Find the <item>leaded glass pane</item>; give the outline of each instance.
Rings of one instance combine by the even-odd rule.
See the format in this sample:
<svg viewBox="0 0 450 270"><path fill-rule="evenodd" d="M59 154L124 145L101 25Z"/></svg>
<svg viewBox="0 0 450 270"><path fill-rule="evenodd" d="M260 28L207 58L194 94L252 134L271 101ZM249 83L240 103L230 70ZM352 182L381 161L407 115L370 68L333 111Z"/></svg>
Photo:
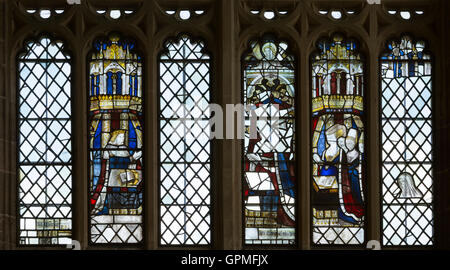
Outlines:
<svg viewBox="0 0 450 270"><path fill-rule="evenodd" d="M211 151L209 119L211 115L208 107L210 100L210 62L209 57L204 51L204 43L191 40L187 35L175 40L171 40L165 43L165 48L160 57L159 66L160 105L159 116L160 152L159 156L160 174L160 244L165 245L205 245L211 243L211 200L210 196L211 180Z"/></svg>
<svg viewBox="0 0 450 270"><path fill-rule="evenodd" d="M398 40L393 40L388 43L388 51L381 56L382 91L381 100L381 114L382 135L381 139L382 155L382 193L383 229L383 245L392 246L417 245L433 245L433 196L432 185L433 181L432 164L432 72L431 57L425 50L425 43L421 41L414 41L407 35Z"/></svg>
<svg viewBox="0 0 450 270"><path fill-rule="evenodd" d="M95 244L114 243L138 243L143 241L143 139L142 58L135 52L135 42L113 35L108 38L99 40L95 42L89 65L89 168L89 185L90 241Z"/></svg>
<svg viewBox="0 0 450 270"><path fill-rule="evenodd" d="M318 52L312 56L312 120L311 124L312 132L312 178L311 187L312 225L312 235L313 243L318 245L337 244L362 244L364 240L365 206L364 197L364 108L363 104L364 82L364 64L355 41L345 39L339 35L334 35L331 40L323 40L318 42Z"/></svg>
<svg viewBox="0 0 450 270"><path fill-rule="evenodd" d="M18 143L19 151L18 155L19 207L19 244L28 245L58 245L71 243L72 231L72 185L71 108L71 71L70 56L65 53L63 42L45 37L35 41L31 41L26 44L25 52L18 59L19 81L18 88L18 122L19 134Z"/></svg>
<svg viewBox="0 0 450 270"><path fill-rule="evenodd" d="M243 187L244 225L245 244L258 245L264 244L289 245L294 244L296 240L296 189L295 138L294 134L295 126L295 112L294 108L295 86L295 64L294 57L288 53L288 44L268 35L257 41L251 42L249 52L243 57L243 97L244 105L252 109L254 116L247 111L245 115L245 134L243 154L243 164L244 172L242 181ZM252 134L252 118L256 119L255 130L256 135Z"/></svg>

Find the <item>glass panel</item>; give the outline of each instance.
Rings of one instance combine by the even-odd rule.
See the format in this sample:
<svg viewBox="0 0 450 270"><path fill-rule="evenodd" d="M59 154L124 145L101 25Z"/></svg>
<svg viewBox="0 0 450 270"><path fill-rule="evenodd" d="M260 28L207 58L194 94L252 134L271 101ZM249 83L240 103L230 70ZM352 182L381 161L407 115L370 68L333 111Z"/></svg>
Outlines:
<svg viewBox="0 0 450 270"><path fill-rule="evenodd" d="M294 244L296 240L296 187L295 140L294 136L295 124L294 98L295 94L295 64L294 57L288 53L288 44L267 35L260 40L251 42L249 51L243 58L243 97L244 105L252 109L253 118L248 110L245 114L245 134L243 154L243 164L244 172L242 181L243 187L244 225L245 244L268 244L287 245ZM252 128L252 120L256 120L254 126Z"/></svg>
<svg viewBox="0 0 450 270"><path fill-rule="evenodd" d="M312 120L311 124L312 132L312 180L311 184L312 230L313 243L318 245L337 244L362 244L364 240L365 206L364 199L364 121L363 111L364 75L364 63L357 49L356 42L352 40L345 40L341 35L335 35L332 39L318 42L318 52L312 56Z"/></svg>
<svg viewBox="0 0 450 270"><path fill-rule="evenodd" d="M135 51L135 42L114 36L95 42L89 65L90 76L89 81L89 161L90 167L89 180L90 242L95 243L140 243L143 239L143 155L142 75L142 59Z"/></svg>
<svg viewBox="0 0 450 270"><path fill-rule="evenodd" d="M432 86L431 56L425 51L425 43L421 41L413 41L409 36L404 36L399 41L393 40L388 43L388 51L381 56L382 91L381 106L382 111L381 120L382 137L381 139L382 155L381 159L382 163L383 225L383 245L393 246L410 245L433 245L433 201L432 184L433 180L432 163Z"/></svg>
<svg viewBox="0 0 450 270"><path fill-rule="evenodd" d="M211 203L210 194L211 150L209 120L211 115L208 107L210 100L210 63L209 56L204 53L204 43L193 41L186 35L178 39L165 42L165 49L161 55L159 63L160 108L159 112L160 122L159 130L160 134L160 153L159 157L160 173L160 241L161 245L205 245L211 243Z"/></svg>
<svg viewBox="0 0 450 270"><path fill-rule="evenodd" d="M63 42L44 37L39 40L28 42L24 52L18 59L19 78L18 101L19 155L18 159L19 173L19 245L63 245L71 243L72 231L72 188L71 105L71 70L70 57L63 52L64 48Z"/></svg>

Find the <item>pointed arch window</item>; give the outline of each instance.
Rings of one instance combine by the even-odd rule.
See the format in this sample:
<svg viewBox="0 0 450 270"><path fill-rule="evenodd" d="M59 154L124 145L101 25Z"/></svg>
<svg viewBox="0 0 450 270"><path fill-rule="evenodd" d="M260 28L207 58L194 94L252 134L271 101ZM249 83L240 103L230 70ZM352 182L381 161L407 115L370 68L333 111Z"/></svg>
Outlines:
<svg viewBox="0 0 450 270"><path fill-rule="evenodd" d="M433 245L433 168L432 145L432 70L431 55L426 49L425 42L421 40L417 41L408 36L403 36L398 40L390 40L387 44L387 51L381 55L381 135L382 190L382 238L383 245L389 246L426 245Z"/></svg>
<svg viewBox="0 0 450 270"><path fill-rule="evenodd" d="M260 40L251 42L249 51L243 56L243 95L244 106L249 106L257 118L255 127L252 127L250 114L247 110L245 117L245 134L243 152L243 177L242 181L243 189L242 199L243 199L244 244L253 245L293 245L296 241L296 189L295 138L294 134L295 126L295 59L289 52L287 43L277 39L270 35L265 35Z"/></svg>
<svg viewBox="0 0 450 270"><path fill-rule="evenodd" d="M211 243L211 147L209 122L211 115L208 106L211 99L210 80L210 57L205 51L205 43L193 39L186 35L182 35L178 38L167 41L159 59L159 143L160 147L159 156L160 220L160 245L207 245Z"/></svg>
<svg viewBox="0 0 450 270"><path fill-rule="evenodd" d="M313 243L318 245L339 244L364 244L365 213L364 184L364 97L364 62L355 41L336 34L329 40L325 39L317 43L317 53L312 55L312 107L312 167L311 192L312 236Z"/></svg>
<svg viewBox="0 0 450 270"><path fill-rule="evenodd" d="M65 51L64 43L60 40L47 37L43 37L37 40L28 41L25 46L25 51L18 56L18 128L18 156L19 238L19 245L63 245L71 243L72 233L72 153L71 136L72 132L71 111L71 58Z"/></svg>
<svg viewBox="0 0 450 270"><path fill-rule="evenodd" d="M112 35L107 38L96 40L89 61L90 82L89 87L89 113L88 117L89 139L89 218L90 242L95 244L122 243L131 244L143 242L143 190L144 186L143 169L143 117L142 58L136 51L136 45L134 41L123 38L118 35Z"/></svg>

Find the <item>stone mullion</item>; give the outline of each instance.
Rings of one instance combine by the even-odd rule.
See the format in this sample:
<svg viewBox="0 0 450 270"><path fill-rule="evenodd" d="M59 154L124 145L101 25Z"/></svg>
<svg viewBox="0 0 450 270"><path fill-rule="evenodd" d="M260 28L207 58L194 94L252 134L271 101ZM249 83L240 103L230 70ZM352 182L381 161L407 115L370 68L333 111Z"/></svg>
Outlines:
<svg viewBox="0 0 450 270"><path fill-rule="evenodd" d="M297 199L297 230L298 248L305 250L310 249L311 239L310 195L311 169L311 160L310 156L311 148L311 139L310 124L311 120L310 103L311 96L309 91L310 87L310 63L309 59L310 51L309 47L310 43L308 37L308 21L307 12L302 7L300 19L300 44L296 47L300 48L297 69L297 73L296 106L296 127L297 153L296 158L298 178L297 191L299 195Z"/></svg>
<svg viewBox="0 0 450 270"><path fill-rule="evenodd" d="M215 168L221 170L216 180L218 189L217 208L219 212L221 223L215 231L216 231L219 242L216 248L221 249L240 249L242 246L242 219L241 196L241 140L236 139L228 140L222 139L216 141L218 155L216 160L222 165ZM241 94L239 85L239 57L236 53L237 49L237 40L236 36L237 24L236 8L239 1L221 0L218 6L220 13L220 42L218 47L220 52L218 64L218 76L217 102L225 109L225 104L234 104L241 103ZM226 134L227 126L224 126L223 132ZM224 110L224 117L226 113Z"/></svg>
<svg viewBox="0 0 450 270"><path fill-rule="evenodd" d="M377 12L381 7L378 5L372 5L368 7L369 9L369 18L370 26L368 46L368 52L366 66L366 90L364 99L365 103L365 110L367 111L365 124L366 126L365 138L367 142L365 146L366 166L366 173L365 178L367 190L366 193L366 207L367 211L366 220L366 241L375 240L381 242L381 207L380 203L382 195L380 180L381 182L380 143L380 97L380 79L379 63L378 59L379 55L379 47L380 43L377 36L378 29L377 22Z"/></svg>
<svg viewBox="0 0 450 270"><path fill-rule="evenodd" d="M146 29L147 40L144 62L144 122L144 161L145 175L144 206L144 230L145 249L158 249L160 236L159 231L159 225L160 221L159 212L159 184L158 162L159 140L158 142L159 133L158 112L159 96L157 58L158 54L154 40L154 32L148 29L152 29L153 23L149 18L156 15L153 12L155 5L153 1L143 6L147 9L147 16L144 17L144 22Z"/></svg>
<svg viewBox="0 0 450 270"><path fill-rule="evenodd" d="M88 154L87 150L88 140L87 138L88 134L87 126L88 116L87 109L88 87L86 75L86 57L82 41L69 45L66 39L66 46L71 47L72 58L71 62L72 66L71 83L72 93L71 97L72 109L72 234L72 238L80 243L82 249L88 248L89 238L88 215L88 164L87 160ZM86 7L82 6L76 8L74 21L75 25L74 33L77 41L83 40L82 35L83 17L82 15Z"/></svg>
<svg viewBox="0 0 450 270"><path fill-rule="evenodd" d="M15 122L15 116L13 103L15 100L11 90L13 86L9 87L8 83L11 73L7 73L8 67L8 17L8 5L6 0L0 0L0 31L1 33L0 40L0 125L1 129L0 134L0 207L0 249L10 249L15 247L15 211L13 210L14 202L16 197L15 192L15 172L12 168L12 161L15 157L15 153L14 130L11 125Z"/></svg>

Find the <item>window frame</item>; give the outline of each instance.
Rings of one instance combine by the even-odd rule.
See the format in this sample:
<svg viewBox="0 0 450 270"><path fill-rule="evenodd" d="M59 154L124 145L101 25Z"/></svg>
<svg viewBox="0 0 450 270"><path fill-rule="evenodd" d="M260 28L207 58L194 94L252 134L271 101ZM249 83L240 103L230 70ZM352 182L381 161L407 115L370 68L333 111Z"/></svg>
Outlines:
<svg viewBox="0 0 450 270"><path fill-rule="evenodd" d="M4 82L5 89L0 100L5 107L4 158L1 165L5 170L0 172L8 181L3 182L0 193L12 201L0 202L0 210L8 215L0 226L0 247L30 249L18 245L15 236L17 232L16 210L17 192L16 161L7 160L8 155L18 155L15 143L16 115L14 86L18 77L13 71L17 65L14 55L20 47L20 42L32 33L49 32L59 37L72 52L72 90L80 90L77 96L72 95L73 125L79 127L73 135L73 165L83 172L73 171L73 223L72 232L74 239L80 240L82 249L99 249L88 244L86 233L86 186L84 181L86 166L84 146L87 142L83 134L87 125L82 116L86 107L85 84L90 79L85 77L86 45L93 38L106 31L118 31L130 35L139 44L143 44L145 63L144 93L151 97L155 96L157 76L153 74L157 68L155 55L164 37L175 35L180 32L194 32L206 39L217 61L211 64L212 88L219 90L210 97L220 103L239 103L241 75L239 60L244 47L243 42L250 37L262 33L271 32L293 41L293 45L302 48L298 53L296 96L296 134L309 126L310 116L307 108L311 97L302 89L310 89L308 59L312 45L318 37L332 32L341 31L365 43L367 47L365 100L380 100L379 52L381 44L395 33L409 32L428 41L434 54L442 57L433 59L433 122L434 211L434 246L425 248L430 249L450 246L450 240L445 230L450 224L450 218L443 215L448 204L446 198L450 193L444 180L448 178L450 165L443 161L448 128L436 124L448 119L449 109L443 104L448 96L444 92L447 79L445 71L450 30L440 27L436 28L430 27L445 23L445 11L450 5L443 0L435 0L428 6L429 0L421 0L408 4L406 11L419 7L426 7L422 19L414 16L408 21L387 14L387 8L398 7L393 0L386 0L380 5L361 4L360 13L338 21L316 14L316 7L320 0L306 0L302 1L286 0L280 2L280 6L292 8L285 17L272 21L266 20L260 16L248 16L253 1L245 0L234 1L218 0L187 0L184 7L178 7L175 2L165 2L161 0L145 1L133 15L114 20L95 14L93 6L85 2L67 8L63 16L42 20L23 12L28 0L17 0L17 3L0 3L0 13L6 10L4 20L0 21L0 27L4 29L4 41L0 38L0 61L5 51L4 70L0 65L0 83ZM239 157L235 152L241 149L240 142L223 140L215 142L211 151L215 154L211 165L218 165L211 175L218 182L215 187L211 186L211 194L215 195L212 225L216 230L211 236L212 248L225 249L247 249L242 243L242 229L240 197L240 184L236 184L236 177L242 173L240 162L227 159ZM158 202L154 193L156 172L154 166L156 133L152 130L157 122L153 117L155 102L150 99L146 102L145 138L146 180L144 204L146 211L143 249L172 249L157 246L155 221L156 213L149 206ZM365 139L368 170L368 195L375 194L375 198L367 201L367 221L371 226L367 231L367 239L378 239L382 236L380 198L380 143L373 139ZM298 173L298 194L308 196L310 186L302 182L310 180L309 174L304 171L309 169L310 135L299 134L296 138ZM310 213L303 205L304 201L297 200L298 206L297 249L324 249L319 247L313 247L308 236ZM181 21L166 16L163 10L169 8L193 10L205 6L205 14L190 21ZM370 103L366 109L366 129L373 137L380 132L379 105ZM272 9L278 6L274 3L261 3L259 8ZM222 209L227 205L233 205L229 212ZM408 247L381 248L386 249L412 249ZM60 247L50 246L42 249L55 249ZM230 153L224 153L223 149L231 149ZM225 187L229 187L230 195L226 193ZM333 250L341 247L326 247ZM53 4L49 2L47 7L51 8Z"/></svg>

